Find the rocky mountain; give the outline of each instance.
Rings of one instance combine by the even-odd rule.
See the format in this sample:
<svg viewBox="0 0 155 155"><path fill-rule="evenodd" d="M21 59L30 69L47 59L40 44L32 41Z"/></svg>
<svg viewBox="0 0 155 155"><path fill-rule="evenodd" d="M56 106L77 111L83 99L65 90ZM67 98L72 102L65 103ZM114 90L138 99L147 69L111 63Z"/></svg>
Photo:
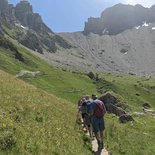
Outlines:
<svg viewBox="0 0 155 155"><path fill-rule="evenodd" d="M145 8L139 4L134 6L128 5L119 4L105 10L102 14L100 18L90 18L85 26L84 32L66 33L59 34L73 46L77 48L73 49L68 49L67 54L63 51L58 51L56 55L48 56L51 62L59 66L73 69L93 70L112 72L123 73L135 75L144 75L148 76L151 75L155 75L155 25L155 5L150 8Z"/></svg>
<svg viewBox="0 0 155 155"><path fill-rule="evenodd" d="M94 71L92 70L103 72L103 71L130 74L135 75L147 75L145 76L155 75L155 11L155 5L150 8L145 8L139 4L135 6L119 4L107 9L102 13L100 18L90 18L86 24L83 32L67 33L62 33L56 34L45 25L39 14L33 12L32 7L28 1L23 0L15 6L11 5L5 0L0 0L0 34L6 34L23 45L36 52L32 52L50 63L58 67L76 71L82 70L83 71Z"/></svg>
<svg viewBox="0 0 155 155"><path fill-rule="evenodd" d="M84 34L87 34L91 32L93 33L102 35L103 34L115 35L120 33L128 29L131 29L136 26L142 25L144 22L149 23L155 22L155 5L150 8L146 8L140 5L136 5L134 6L130 5L118 4L110 8L108 8L104 11L102 12L101 17L97 18L90 17L86 23L85 22Z"/></svg>
<svg viewBox="0 0 155 155"><path fill-rule="evenodd" d="M18 40L18 42L31 49L40 53L42 53L45 51L52 52L56 52L59 47L62 48L71 48L71 45L61 37L52 32L52 30L46 26L41 17L38 13L34 13L31 4L26 0L21 0L15 7L11 4L10 3L9 5L7 0L0 0L0 33L2 34L6 34L13 38L14 39Z"/></svg>
<svg viewBox="0 0 155 155"><path fill-rule="evenodd" d="M67 66L71 68L82 68L86 70L93 70L112 72L131 74L144 75L155 75L155 23L150 24L145 24L135 28L127 30L119 34L115 35L101 35L90 33L89 35L85 35L81 32L71 33L62 33L61 36L73 45L77 47L76 49L68 49L67 55L62 51L58 51L57 54L52 56L53 61L61 62L62 66ZM63 59L58 57L63 54Z"/></svg>

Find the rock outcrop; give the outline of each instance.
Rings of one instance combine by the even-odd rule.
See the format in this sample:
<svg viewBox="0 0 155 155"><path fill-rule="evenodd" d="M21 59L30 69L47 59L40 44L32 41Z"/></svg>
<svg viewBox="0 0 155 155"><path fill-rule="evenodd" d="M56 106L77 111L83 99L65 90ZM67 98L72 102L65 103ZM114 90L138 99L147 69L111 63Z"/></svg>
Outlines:
<svg viewBox="0 0 155 155"><path fill-rule="evenodd" d="M127 107L126 103L122 101L117 97L116 96L115 94L111 93L109 93L109 92L105 94L101 97L99 99L104 102L105 105L108 112L115 114L118 116L120 116L127 113L125 110L126 106Z"/></svg>
<svg viewBox="0 0 155 155"><path fill-rule="evenodd" d="M14 58L22 62L24 62L25 61L23 56L18 50L16 46L14 46L14 44L4 37L0 36L0 47L3 48L8 51L11 52Z"/></svg>
<svg viewBox="0 0 155 155"><path fill-rule="evenodd" d="M112 113L116 115L117 116L119 116L119 119L120 123L124 123L129 121L133 121L134 120L132 116L127 113L126 110L127 106L125 102L120 99L115 94L111 93L110 94L109 92L105 94L99 98L100 100L104 102L106 109L109 113Z"/></svg>

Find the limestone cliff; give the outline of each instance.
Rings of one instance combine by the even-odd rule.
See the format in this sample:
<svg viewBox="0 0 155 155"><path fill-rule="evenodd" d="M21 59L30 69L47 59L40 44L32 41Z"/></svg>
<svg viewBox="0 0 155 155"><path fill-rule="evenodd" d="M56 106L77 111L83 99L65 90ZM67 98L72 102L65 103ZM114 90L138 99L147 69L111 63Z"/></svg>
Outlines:
<svg viewBox="0 0 155 155"><path fill-rule="evenodd" d="M128 29L132 29L133 27L141 25L145 23L151 23L155 22L155 6L153 6L150 8L146 8L140 5L136 5L134 6L130 5L118 4L110 8L108 8L104 11L102 12L101 17L97 18L89 18L87 22L85 24L84 33L87 34L91 32L97 34L103 35L104 34L115 35L120 33Z"/></svg>
<svg viewBox="0 0 155 155"><path fill-rule="evenodd" d="M27 47L33 50L43 54L45 50L46 51L51 52L56 52L58 48L71 48L72 46L66 41L61 37L55 34L43 21L41 17L38 13L34 13L33 10L32 5L26 0L21 0L15 7L11 4L10 3L9 5L7 0L0 0L0 33L1 35L6 34L15 39L22 44Z"/></svg>

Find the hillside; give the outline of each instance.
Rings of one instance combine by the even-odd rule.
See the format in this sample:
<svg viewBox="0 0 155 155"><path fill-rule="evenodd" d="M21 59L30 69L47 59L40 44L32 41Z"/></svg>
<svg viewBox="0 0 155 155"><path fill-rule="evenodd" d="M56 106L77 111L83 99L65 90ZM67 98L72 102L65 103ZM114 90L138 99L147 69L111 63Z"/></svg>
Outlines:
<svg viewBox="0 0 155 155"><path fill-rule="evenodd" d="M154 125L155 121L153 113L144 113L143 108L143 104L149 104L151 110L155 110L155 81L154 77L140 77L131 75L127 75L99 73L99 79L95 76L91 79L85 74L80 72L76 73L69 72L65 70L58 69L50 65L33 55L19 44L13 43L6 39L6 44L0 47L0 68L14 75L13 77L0 70L1 81L0 79L0 98L2 118L3 118L3 112L5 116L1 126L7 129L1 131L0 137L2 137L3 141L9 137L11 141L6 147L13 150L3 149L3 142L1 146L1 153L12 154L26 154L25 151L31 154L36 154L43 153L49 154L52 152L58 154L71 154L71 148L78 155L88 151L88 147L85 148L84 142L88 143L89 139L85 137L77 130L74 131L76 112L76 105L78 98L85 94L91 94L95 92L100 96L110 91L120 97L125 106L128 113L132 115L134 121L122 124L118 121L118 117L112 114L107 114L105 118L106 125L105 138L105 145L109 152L111 152L115 155L125 154L129 155L134 154L141 155L145 154L154 155L155 131ZM16 60L15 51L10 50L15 48L22 57L24 61ZM19 78L34 85L35 86L29 85L17 78ZM48 132L48 137L44 134ZM7 124L11 124L8 128ZM40 131L37 130L39 127ZM64 138L62 141L61 137Z"/></svg>
<svg viewBox="0 0 155 155"><path fill-rule="evenodd" d="M78 129L79 128L75 128L76 112L76 106L75 106L67 101L56 97L56 96L49 94L35 87L15 78L12 76L0 70L0 114L1 118L0 127L0 154L14 154L18 155L31 154L36 154L41 155L46 154L66 154L64 155L76 154L78 155L89 154L88 149L84 143L82 135Z"/></svg>
<svg viewBox="0 0 155 155"><path fill-rule="evenodd" d="M89 77L84 75L80 73L74 73L66 71L67 70L58 69L50 65L44 61L34 55L22 46L18 44L11 43L8 39L4 39L6 43L7 47L9 44L10 48L6 47L0 47L0 69L2 69L14 75L15 76L19 74L23 71L39 72L40 73L35 76L34 76L30 74L23 74L25 75L18 77L37 86L38 87L63 98L68 99L73 102L77 104L77 98L80 98L82 94L92 93L96 91L96 87L89 78ZM16 59L15 52L11 51L10 49L11 47L15 48L24 60L22 61Z"/></svg>

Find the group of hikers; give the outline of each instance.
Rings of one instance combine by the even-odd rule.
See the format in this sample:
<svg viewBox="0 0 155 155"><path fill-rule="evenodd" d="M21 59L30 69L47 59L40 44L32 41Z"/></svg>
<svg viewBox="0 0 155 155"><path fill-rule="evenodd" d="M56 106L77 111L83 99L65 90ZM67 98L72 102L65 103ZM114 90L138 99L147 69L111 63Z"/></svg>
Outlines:
<svg viewBox="0 0 155 155"><path fill-rule="evenodd" d="M100 100L98 98L96 94L92 94L91 98L89 95L84 96L79 100L78 105L78 112L82 114L81 115L83 127L86 132L89 132L89 134L92 140L94 139L94 135L96 139L98 144L98 150L102 150L104 148L103 139L103 132L105 128L104 119L104 114L106 113L106 109L104 103Z"/></svg>

